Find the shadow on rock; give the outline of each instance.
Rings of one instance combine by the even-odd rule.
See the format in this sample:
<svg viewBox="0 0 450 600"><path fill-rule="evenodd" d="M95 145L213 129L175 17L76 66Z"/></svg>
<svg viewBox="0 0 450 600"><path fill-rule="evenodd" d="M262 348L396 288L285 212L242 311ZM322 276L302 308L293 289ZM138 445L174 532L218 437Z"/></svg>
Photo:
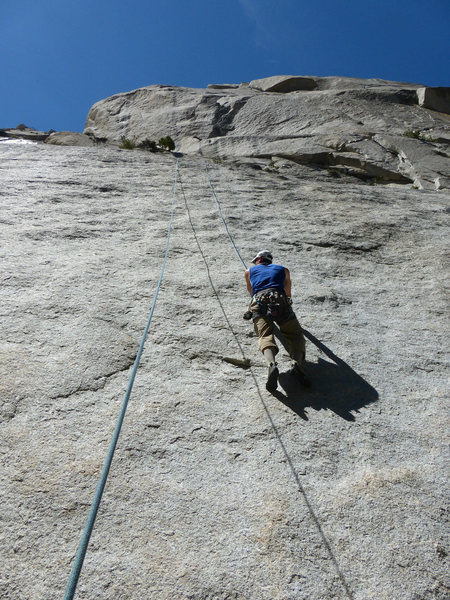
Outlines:
<svg viewBox="0 0 450 600"><path fill-rule="evenodd" d="M306 369L307 373L312 382L312 387L307 389L301 386L295 376L289 372L279 374L279 384L285 393L278 390L272 394L303 419L309 420L304 408L310 407L316 410L329 409L347 421L354 421L355 417L351 411L357 412L363 407L377 401L378 395L376 389L357 373L344 361L337 356L326 346L305 329L304 335L321 350L332 362L319 357L318 363L306 363Z"/></svg>

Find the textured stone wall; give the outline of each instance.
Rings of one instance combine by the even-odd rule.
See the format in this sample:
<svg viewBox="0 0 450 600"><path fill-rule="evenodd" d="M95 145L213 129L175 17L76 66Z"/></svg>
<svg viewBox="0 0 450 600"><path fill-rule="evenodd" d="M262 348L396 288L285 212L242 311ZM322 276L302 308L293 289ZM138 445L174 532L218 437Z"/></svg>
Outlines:
<svg viewBox="0 0 450 600"><path fill-rule="evenodd" d="M138 142L170 135L181 152L224 159L249 157L258 158L286 158L300 164L309 164L346 173L374 182L412 183L419 189L448 189L450 184L449 119L449 88L425 88L420 85L374 79L362 79L338 77L301 77L275 76L239 85L210 85L207 90L155 85L116 95L98 102L91 108L86 120L85 133L99 141L116 144L124 137Z"/></svg>
<svg viewBox="0 0 450 600"><path fill-rule="evenodd" d="M275 396L264 391L265 367L249 324L241 319L248 302L242 266L225 232L200 158L184 157L180 159L174 225L168 263L150 332L75 598L81 599L310 600L391 600L448 598L447 473L445 460L448 326L446 237L448 233L448 193L415 189L404 184L369 185L358 178L284 160L207 161L210 177L233 239L247 263L257 249L268 248L291 270L295 311L310 335L306 352L312 390L299 389L291 378L286 353L280 352L281 384ZM2 329L0 372L2 422L0 432L2 508L0 597L5 600L62 598L159 276L166 240L174 179L174 156L102 147L82 148L0 142L1 201ZM239 368L244 359L250 360L250 369Z"/></svg>

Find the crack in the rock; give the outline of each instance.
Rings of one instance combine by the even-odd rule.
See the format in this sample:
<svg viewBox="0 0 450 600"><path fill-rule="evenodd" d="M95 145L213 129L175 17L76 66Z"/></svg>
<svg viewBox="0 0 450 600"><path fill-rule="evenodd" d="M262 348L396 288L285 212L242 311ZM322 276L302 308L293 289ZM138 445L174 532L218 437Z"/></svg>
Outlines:
<svg viewBox="0 0 450 600"><path fill-rule="evenodd" d="M50 399L54 400L65 399L77 394L91 391L94 392L103 390L106 386L107 382L115 376L126 371L128 371L135 361L135 356L132 360L131 357L129 361L125 366L118 369L109 373L95 377L92 384L83 386L82 384L75 389L68 392L64 394L59 394L56 396L50 396ZM97 387L94 382L98 382L99 384Z"/></svg>
<svg viewBox="0 0 450 600"><path fill-rule="evenodd" d="M208 137L210 138L227 136L226 135L234 129L233 122L235 117L246 104L249 98L245 97L237 100L231 105L223 105L217 104L214 116L213 127Z"/></svg>
<svg viewBox="0 0 450 600"><path fill-rule="evenodd" d="M377 250L382 246L382 242L376 242L370 245L360 245L348 243L344 243L323 241L314 242L310 241L305 241L305 244L317 247L326 248L334 248L341 251L348 251L361 252L368 253Z"/></svg>

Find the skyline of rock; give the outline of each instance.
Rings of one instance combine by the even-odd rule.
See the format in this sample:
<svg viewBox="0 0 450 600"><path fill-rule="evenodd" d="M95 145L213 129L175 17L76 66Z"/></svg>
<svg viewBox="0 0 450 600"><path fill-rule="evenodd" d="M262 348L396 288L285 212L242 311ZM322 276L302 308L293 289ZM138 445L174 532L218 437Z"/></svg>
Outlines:
<svg viewBox="0 0 450 600"><path fill-rule="evenodd" d="M248 157L288 159L301 164L312 164L365 179L382 182L390 181L411 184L420 189L447 189L450 184L449 150L450 130L448 115L437 110L450 112L450 88L425 88L417 84L338 77L299 77L275 76L238 85L232 84L211 85L206 89L183 88L155 85L112 96L96 103L88 113L84 132L94 139L110 143L119 143L122 137L138 142L171 135L179 152L218 158Z"/></svg>

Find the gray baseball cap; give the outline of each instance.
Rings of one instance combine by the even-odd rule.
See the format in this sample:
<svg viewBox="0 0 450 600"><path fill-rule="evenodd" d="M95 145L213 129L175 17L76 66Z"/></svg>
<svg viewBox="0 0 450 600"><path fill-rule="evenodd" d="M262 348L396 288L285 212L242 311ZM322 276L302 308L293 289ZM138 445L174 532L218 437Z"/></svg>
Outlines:
<svg viewBox="0 0 450 600"><path fill-rule="evenodd" d="M271 262L273 261L273 257L271 252L266 250L264 250L259 252L258 252L256 256L253 258L251 262L254 263L255 263L258 258L261 258L267 260Z"/></svg>

